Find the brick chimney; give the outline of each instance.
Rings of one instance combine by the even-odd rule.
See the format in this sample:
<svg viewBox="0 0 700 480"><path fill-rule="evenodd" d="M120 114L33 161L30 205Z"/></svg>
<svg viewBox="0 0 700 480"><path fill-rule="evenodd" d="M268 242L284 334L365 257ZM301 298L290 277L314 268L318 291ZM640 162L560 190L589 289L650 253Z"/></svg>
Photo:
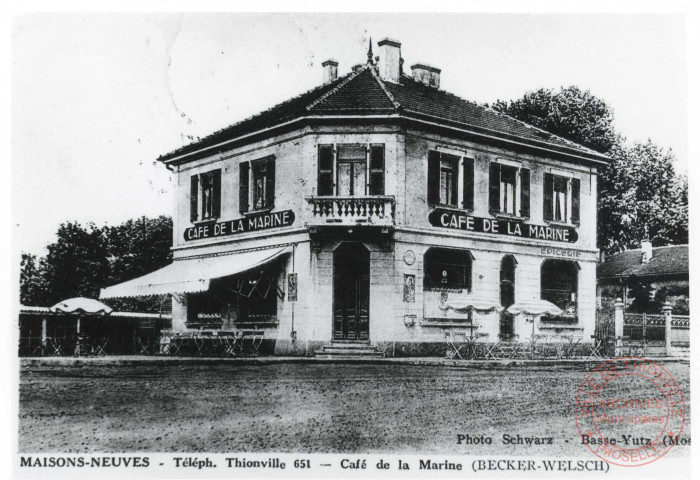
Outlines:
<svg viewBox="0 0 700 480"><path fill-rule="evenodd" d="M383 80L395 83L399 82L401 74L401 43L395 40L385 38L377 43L380 49L378 65L379 74Z"/></svg>
<svg viewBox="0 0 700 480"><path fill-rule="evenodd" d="M439 89L440 83L440 77L441 69L422 63L418 63L411 67L413 79L429 86Z"/></svg>
<svg viewBox="0 0 700 480"><path fill-rule="evenodd" d="M648 263L652 259L653 255L653 249L650 240L646 239L641 241L642 263Z"/></svg>
<svg viewBox="0 0 700 480"><path fill-rule="evenodd" d="M330 59L323 62L322 65L324 72L324 84L330 83L336 80L338 76L338 61Z"/></svg>

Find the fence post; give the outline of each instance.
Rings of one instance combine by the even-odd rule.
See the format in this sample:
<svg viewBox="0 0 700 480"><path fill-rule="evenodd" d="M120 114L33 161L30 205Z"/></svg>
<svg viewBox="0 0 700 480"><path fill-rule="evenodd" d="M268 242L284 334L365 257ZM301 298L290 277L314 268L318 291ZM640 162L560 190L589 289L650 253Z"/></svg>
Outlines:
<svg viewBox="0 0 700 480"><path fill-rule="evenodd" d="M672 349L671 343L672 329L672 307L667 300L662 307L662 311L664 316L665 324L665 338L666 352L666 356L672 356L671 348Z"/></svg>
<svg viewBox="0 0 700 480"><path fill-rule="evenodd" d="M616 298L614 305L614 324L615 346L615 356L621 356L623 347L622 343L624 320L624 304L620 298Z"/></svg>

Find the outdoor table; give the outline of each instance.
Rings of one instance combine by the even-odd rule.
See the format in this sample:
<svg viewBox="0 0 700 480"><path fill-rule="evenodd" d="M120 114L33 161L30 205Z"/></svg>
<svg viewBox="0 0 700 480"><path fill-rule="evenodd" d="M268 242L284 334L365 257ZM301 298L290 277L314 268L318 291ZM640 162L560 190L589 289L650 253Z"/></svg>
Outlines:
<svg viewBox="0 0 700 480"><path fill-rule="evenodd" d="M102 337L99 339L94 341L91 346L91 354L97 356L106 356L106 347L108 343L108 337Z"/></svg>
<svg viewBox="0 0 700 480"><path fill-rule="evenodd" d="M538 341L540 345L543 344L539 341L548 341L549 336L545 334L539 334L537 335L533 335L530 342L531 346L531 350L530 355L532 359L535 359L542 353L537 350Z"/></svg>
<svg viewBox="0 0 700 480"><path fill-rule="evenodd" d="M148 355L152 353L153 345L151 342L147 341L144 342L140 336L136 336L136 344L137 354L142 355ZM163 353L162 350L161 348L161 353Z"/></svg>

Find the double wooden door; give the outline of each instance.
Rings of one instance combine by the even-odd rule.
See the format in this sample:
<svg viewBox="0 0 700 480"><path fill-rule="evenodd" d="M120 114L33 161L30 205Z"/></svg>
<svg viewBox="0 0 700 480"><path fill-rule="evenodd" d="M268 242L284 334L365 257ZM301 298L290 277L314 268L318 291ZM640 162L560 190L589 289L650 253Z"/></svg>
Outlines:
<svg viewBox="0 0 700 480"><path fill-rule="evenodd" d="M334 252L333 297L333 340L369 340L370 274L370 264L369 251L360 243L344 243Z"/></svg>

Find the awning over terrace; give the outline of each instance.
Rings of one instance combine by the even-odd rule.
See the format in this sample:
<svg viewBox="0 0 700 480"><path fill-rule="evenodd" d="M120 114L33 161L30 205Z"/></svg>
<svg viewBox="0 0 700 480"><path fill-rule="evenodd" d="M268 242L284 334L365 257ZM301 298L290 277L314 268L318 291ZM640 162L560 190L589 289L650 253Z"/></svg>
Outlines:
<svg viewBox="0 0 700 480"><path fill-rule="evenodd" d="M283 246L274 248L236 253L210 257L178 260L159 270L126 282L102 289L100 293L100 298L114 298L202 292L208 290L212 280L237 274L250 270L270 262L292 251L292 246Z"/></svg>

